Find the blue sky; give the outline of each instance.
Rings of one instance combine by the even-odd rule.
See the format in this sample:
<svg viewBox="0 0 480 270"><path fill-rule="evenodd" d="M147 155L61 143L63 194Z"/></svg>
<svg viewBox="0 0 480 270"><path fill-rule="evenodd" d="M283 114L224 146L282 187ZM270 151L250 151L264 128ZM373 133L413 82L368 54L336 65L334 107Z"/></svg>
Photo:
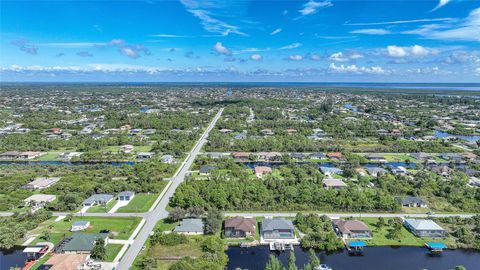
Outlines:
<svg viewBox="0 0 480 270"><path fill-rule="evenodd" d="M480 2L467 0L373 1L299 0L267 1L228 0L104 1L1 1L0 64L2 81L289 81L322 82L480 82Z"/></svg>

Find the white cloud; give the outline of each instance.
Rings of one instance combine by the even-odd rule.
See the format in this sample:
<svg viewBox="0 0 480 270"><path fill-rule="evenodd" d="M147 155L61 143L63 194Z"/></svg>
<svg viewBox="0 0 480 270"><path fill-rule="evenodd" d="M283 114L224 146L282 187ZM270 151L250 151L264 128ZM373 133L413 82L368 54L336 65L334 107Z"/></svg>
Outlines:
<svg viewBox="0 0 480 270"><path fill-rule="evenodd" d="M380 66L364 67L359 67L355 65L349 65L345 66L345 65L336 66L334 62L329 65L328 71L335 73L343 73L364 74L369 74L382 75L389 74L389 72L385 70L381 67Z"/></svg>
<svg viewBox="0 0 480 270"><path fill-rule="evenodd" d="M300 61L304 58L300 55L290 55L288 58L288 60L295 61Z"/></svg>
<svg viewBox="0 0 480 270"><path fill-rule="evenodd" d="M348 22L344 24L346 25L357 26L365 26L382 25L386 25L405 24L416 23L445 22L454 21L457 19L451 18L435 18L431 19L422 19L404 20L392 21L378 22L358 23L352 23Z"/></svg>
<svg viewBox="0 0 480 270"><path fill-rule="evenodd" d="M222 36L226 36L231 33L240 35L245 36L249 36L245 33L240 31L240 27L229 24L214 17L215 15L210 10L214 5L214 3L207 1L181 0L181 2L186 8L188 12L189 12L199 19L204 29L208 32L218 34Z"/></svg>
<svg viewBox="0 0 480 270"><path fill-rule="evenodd" d="M364 55L358 53L354 53L350 55L349 58L354 60L364 58Z"/></svg>
<svg viewBox="0 0 480 270"><path fill-rule="evenodd" d="M321 58L320 56L316 54L312 54L311 56L310 54L310 59L314 61L318 61L322 59Z"/></svg>
<svg viewBox="0 0 480 270"><path fill-rule="evenodd" d="M121 39L113 39L107 43L109 44L107 45L114 46L121 46L125 45L125 41Z"/></svg>
<svg viewBox="0 0 480 270"><path fill-rule="evenodd" d="M85 48L97 46L104 46L107 44L104 42L63 42L59 43L41 43L37 46L46 47L65 48Z"/></svg>
<svg viewBox="0 0 480 270"><path fill-rule="evenodd" d="M477 67L475 70L477 76L480 76L480 67Z"/></svg>
<svg viewBox="0 0 480 270"><path fill-rule="evenodd" d="M341 52L336 52L338 53L334 53L330 55L329 59L333 61L342 62L349 61L349 58L346 56Z"/></svg>
<svg viewBox="0 0 480 270"><path fill-rule="evenodd" d="M434 11L444 6L450 2L450 0L439 0L439 3L437 5L432 11Z"/></svg>
<svg viewBox="0 0 480 270"><path fill-rule="evenodd" d="M224 46L223 45L221 42L217 42L213 47L213 48L217 53L222 54L228 56L230 56L232 53L229 49Z"/></svg>
<svg viewBox="0 0 480 270"><path fill-rule="evenodd" d="M454 24L450 23L442 24L429 24L423 25L416 29L402 32L404 34L408 34L419 35L429 39L443 40L456 41L462 40L463 41L475 41L480 42L480 8L476 8L470 12L468 16L459 23Z"/></svg>
<svg viewBox="0 0 480 270"><path fill-rule="evenodd" d="M439 49L433 49L424 47L419 45L415 45L408 47L402 47L394 45L389 45L391 46L387 46L387 51L386 51L388 56L396 58L402 58L410 56L423 57L430 55L435 55L439 53Z"/></svg>
<svg viewBox="0 0 480 270"><path fill-rule="evenodd" d="M305 16L310 15L317 13L320 8L324 7L328 7L333 6L333 5L330 0L326 0L317 2L313 0L310 0L306 3L305 3L299 11L301 15Z"/></svg>
<svg viewBox="0 0 480 270"><path fill-rule="evenodd" d="M276 29L269 34L271 35L275 35L283 31L282 30L281 28L278 28Z"/></svg>
<svg viewBox="0 0 480 270"><path fill-rule="evenodd" d="M281 50L289 49L293 49L301 47L303 45L300 43L294 43L278 48Z"/></svg>
<svg viewBox="0 0 480 270"><path fill-rule="evenodd" d="M250 59L254 61L260 61L262 60L262 56L259 54L254 54L250 56Z"/></svg>
<svg viewBox="0 0 480 270"><path fill-rule="evenodd" d="M350 33L355 34L360 34L377 35L382 35L391 34L392 32L388 30L384 29L358 29L360 30L355 30L350 32Z"/></svg>

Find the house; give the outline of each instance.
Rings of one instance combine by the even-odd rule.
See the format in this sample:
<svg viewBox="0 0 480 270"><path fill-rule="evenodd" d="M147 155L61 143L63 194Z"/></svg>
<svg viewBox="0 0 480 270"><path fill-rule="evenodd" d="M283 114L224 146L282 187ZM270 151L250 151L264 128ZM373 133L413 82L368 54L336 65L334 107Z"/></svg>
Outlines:
<svg viewBox="0 0 480 270"><path fill-rule="evenodd" d="M133 145L123 145L120 147L120 151L127 154L133 151L134 147Z"/></svg>
<svg viewBox="0 0 480 270"><path fill-rule="evenodd" d="M117 197L119 201L130 201L134 198L135 194L133 191L122 191L124 192L120 192Z"/></svg>
<svg viewBox="0 0 480 270"><path fill-rule="evenodd" d="M35 211L39 209L44 207L47 203L54 201L56 198L56 196L54 195L38 194L34 194L24 200L25 204L32 207L32 211Z"/></svg>
<svg viewBox="0 0 480 270"><path fill-rule="evenodd" d="M39 269L60 270L72 270L83 269L80 267L86 263L90 256L87 254L75 254L71 253L69 254L54 254L43 264L43 268Z"/></svg>
<svg viewBox="0 0 480 270"><path fill-rule="evenodd" d="M291 153L290 156L293 159L298 160L302 160L306 158L305 154L301 153Z"/></svg>
<svg viewBox="0 0 480 270"><path fill-rule="evenodd" d="M396 175L407 175L408 173L407 169L406 168L402 166L396 166L398 167L391 166L393 167L390 167L391 172Z"/></svg>
<svg viewBox="0 0 480 270"><path fill-rule="evenodd" d="M162 163L171 164L174 162L174 157L171 155L164 155L161 157L161 161Z"/></svg>
<svg viewBox="0 0 480 270"><path fill-rule="evenodd" d="M295 239L295 228L291 220L283 218L267 218L262 221L261 228L261 234L263 239L268 241L269 240L291 239Z"/></svg>
<svg viewBox="0 0 480 270"><path fill-rule="evenodd" d="M408 229L415 235L419 237L424 237L435 238L443 237L447 236L445 230L436 223L434 221L425 219L405 219L404 224L404 226Z"/></svg>
<svg viewBox="0 0 480 270"><path fill-rule="evenodd" d="M346 220L338 219L333 221L333 224L334 228L338 235L345 239L354 238L370 238L372 237L372 233L371 231L366 224L360 221L356 220Z"/></svg>
<svg viewBox="0 0 480 270"><path fill-rule="evenodd" d="M286 129L286 133L289 135L291 135L297 133L297 130L295 129L288 128L290 129Z"/></svg>
<svg viewBox="0 0 480 270"><path fill-rule="evenodd" d="M55 177L45 178L41 177L43 178L37 178L32 181L29 183L21 187L24 189L28 189L32 190L37 189L42 190L40 189L45 189L53 185L59 181L60 179L60 177Z"/></svg>
<svg viewBox="0 0 480 270"><path fill-rule="evenodd" d="M96 242L100 240L104 240L106 246L108 242L108 233L76 233L71 237L65 238L63 242L57 247L58 253L64 253L69 254L67 253L84 254L90 254L94 247Z"/></svg>
<svg viewBox="0 0 480 270"><path fill-rule="evenodd" d="M322 153L312 153L311 155L310 153L310 158L313 159L322 159L326 158L326 155Z"/></svg>
<svg viewBox="0 0 480 270"><path fill-rule="evenodd" d="M469 185L473 187L480 187L480 179L476 177L473 177L473 176L469 178Z"/></svg>
<svg viewBox="0 0 480 270"><path fill-rule="evenodd" d="M131 129L131 125L126 124L126 125L121 126L120 129L122 131L126 131Z"/></svg>
<svg viewBox="0 0 480 270"><path fill-rule="evenodd" d="M217 159L222 158L222 154L217 152L211 152L213 153L208 153L207 156L213 159Z"/></svg>
<svg viewBox="0 0 480 270"><path fill-rule="evenodd" d="M229 134L233 132L233 130L229 129L227 129L223 128L225 129L221 129L218 131L225 134Z"/></svg>
<svg viewBox="0 0 480 270"><path fill-rule="evenodd" d="M343 158L342 153L338 152L330 152L332 153L327 153L327 155L326 156L331 159L340 160Z"/></svg>
<svg viewBox="0 0 480 270"><path fill-rule="evenodd" d="M454 170L450 168L449 167L444 165L445 166L435 166L431 168L431 171L441 176L448 177Z"/></svg>
<svg viewBox="0 0 480 270"><path fill-rule="evenodd" d="M241 132L243 133L240 133L234 136L234 139L237 140L243 140L247 138L247 134L245 132Z"/></svg>
<svg viewBox="0 0 480 270"><path fill-rule="evenodd" d="M335 167L330 167L322 166L321 165L320 170L324 175L329 176L334 175L332 174L337 174L341 175L343 174L343 170Z"/></svg>
<svg viewBox="0 0 480 270"><path fill-rule="evenodd" d="M183 219L180 223L180 224L175 227L173 231L177 233L191 235L199 235L204 233L204 224L202 220L201 219L193 218L189 218L187 219Z"/></svg>
<svg viewBox="0 0 480 270"><path fill-rule="evenodd" d="M66 160L70 160L75 157L78 157L83 153L79 152L65 152L61 153L58 157L60 158L58 159Z"/></svg>
<svg viewBox="0 0 480 270"><path fill-rule="evenodd" d="M338 179L328 178L330 179L325 179L323 180L323 184L325 189L342 189L348 187L346 183L339 179Z"/></svg>
<svg viewBox="0 0 480 270"><path fill-rule="evenodd" d="M231 154L234 159L244 160L248 160L249 158L249 153L245 152L235 152Z"/></svg>
<svg viewBox="0 0 480 270"><path fill-rule="evenodd" d="M365 155L365 158L372 162L377 162L382 163L387 162L387 161L384 156L377 154L369 154Z"/></svg>
<svg viewBox="0 0 480 270"><path fill-rule="evenodd" d="M206 175L211 174L209 173L217 168L214 166L205 165L200 168L199 173L201 175Z"/></svg>
<svg viewBox="0 0 480 270"><path fill-rule="evenodd" d="M267 174L272 173L272 168L267 166L256 166L254 169L255 175L260 178L264 175Z"/></svg>
<svg viewBox="0 0 480 270"><path fill-rule="evenodd" d="M26 151L28 152L23 152L19 153L17 158L27 160L36 158L42 155L42 152Z"/></svg>
<svg viewBox="0 0 480 270"><path fill-rule="evenodd" d="M151 159L154 155L154 153L152 152L140 152L138 153L137 154L137 159L142 160L146 160Z"/></svg>
<svg viewBox="0 0 480 270"><path fill-rule="evenodd" d="M17 159L19 156L20 152L14 151L8 151L6 152L5 152L1 154L0 155L0 159L8 160L13 159Z"/></svg>
<svg viewBox="0 0 480 270"><path fill-rule="evenodd" d="M70 228L71 233L72 232L85 230L90 226L90 222L88 221L74 221Z"/></svg>
<svg viewBox="0 0 480 270"><path fill-rule="evenodd" d="M274 134L274 132L270 129L264 129L260 131L264 136L273 136Z"/></svg>
<svg viewBox="0 0 480 270"><path fill-rule="evenodd" d="M84 200L83 205L84 206L92 206L96 204L106 204L112 200L114 196L110 194L95 194Z"/></svg>
<svg viewBox="0 0 480 270"><path fill-rule="evenodd" d="M257 223L255 218L246 218L237 216L237 217L227 219L225 222L225 236L230 238L243 237L252 236L256 234L256 227Z"/></svg>
<svg viewBox="0 0 480 270"><path fill-rule="evenodd" d="M403 207L417 207L424 208L428 207L426 202L422 199L418 197L411 196L407 196L405 197L400 199L400 202Z"/></svg>
<svg viewBox="0 0 480 270"><path fill-rule="evenodd" d="M49 129L45 132L52 134L58 135L62 133L62 129L60 128L51 128Z"/></svg>
<svg viewBox="0 0 480 270"><path fill-rule="evenodd" d="M375 176L375 177L380 175L388 173L386 172L388 171L384 169L379 167L366 167L366 169L370 175Z"/></svg>

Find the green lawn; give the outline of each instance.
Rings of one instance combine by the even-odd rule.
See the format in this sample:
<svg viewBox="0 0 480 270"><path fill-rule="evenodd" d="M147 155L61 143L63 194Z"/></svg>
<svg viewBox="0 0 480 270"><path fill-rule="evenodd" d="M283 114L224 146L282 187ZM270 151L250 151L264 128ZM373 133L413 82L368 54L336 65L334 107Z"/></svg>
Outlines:
<svg viewBox="0 0 480 270"><path fill-rule="evenodd" d="M445 242L439 239L435 240L426 238L421 238L417 237L410 232L402 225L400 240L389 239L387 236L388 234L389 225L387 224L380 229L376 225L378 221L378 218L362 218L361 220L372 230L373 236L372 240L367 240L366 242L368 246L423 246L427 242L434 241L439 242L437 241ZM387 223L389 219L386 218L385 221Z"/></svg>
<svg viewBox="0 0 480 270"><path fill-rule="evenodd" d="M55 223L53 218L42 223L30 234L39 234L40 236L35 239L34 243L46 241L40 237L44 231L50 231L50 237L49 241L56 244L65 236L74 235L69 230L73 222L81 220L90 221L91 225L88 229L81 232L90 233L97 233L105 229L110 230L110 238L127 240L138 225L141 219L138 217L113 218L107 217L75 217L69 222L65 219Z"/></svg>
<svg viewBox="0 0 480 270"><path fill-rule="evenodd" d="M152 148L152 146L150 145L146 145L144 146L134 146L133 149L132 153L143 152L149 152ZM102 149L107 152L119 152L121 146L107 146Z"/></svg>
<svg viewBox="0 0 480 270"><path fill-rule="evenodd" d="M109 262L113 262L113 261L122 248L124 246L120 244L107 244L106 249L106 257L105 261Z"/></svg>
<svg viewBox="0 0 480 270"><path fill-rule="evenodd" d="M59 155L63 152L47 152L47 153L35 159L35 160L40 161L51 161L58 160Z"/></svg>
<svg viewBox="0 0 480 270"><path fill-rule="evenodd" d="M147 212L153 204L156 199L159 195L160 194L135 194L134 198L129 202L129 204L123 207L119 208L116 212L125 213L144 212Z"/></svg>
<svg viewBox="0 0 480 270"><path fill-rule="evenodd" d="M109 213L107 212L113 208L113 207L117 202L117 200L113 199L105 205L95 205L91 207L86 211L89 213Z"/></svg>

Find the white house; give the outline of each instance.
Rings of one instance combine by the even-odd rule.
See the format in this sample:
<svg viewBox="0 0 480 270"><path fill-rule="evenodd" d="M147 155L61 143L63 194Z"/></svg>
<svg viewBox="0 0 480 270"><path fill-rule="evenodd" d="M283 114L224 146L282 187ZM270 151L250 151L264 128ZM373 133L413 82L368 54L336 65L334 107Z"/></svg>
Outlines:
<svg viewBox="0 0 480 270"><path fill-rule="evenodd" d="M134 198L135 194L133 191L124 191L118 194L118 200L121 201L130 201Z"/></svg>

